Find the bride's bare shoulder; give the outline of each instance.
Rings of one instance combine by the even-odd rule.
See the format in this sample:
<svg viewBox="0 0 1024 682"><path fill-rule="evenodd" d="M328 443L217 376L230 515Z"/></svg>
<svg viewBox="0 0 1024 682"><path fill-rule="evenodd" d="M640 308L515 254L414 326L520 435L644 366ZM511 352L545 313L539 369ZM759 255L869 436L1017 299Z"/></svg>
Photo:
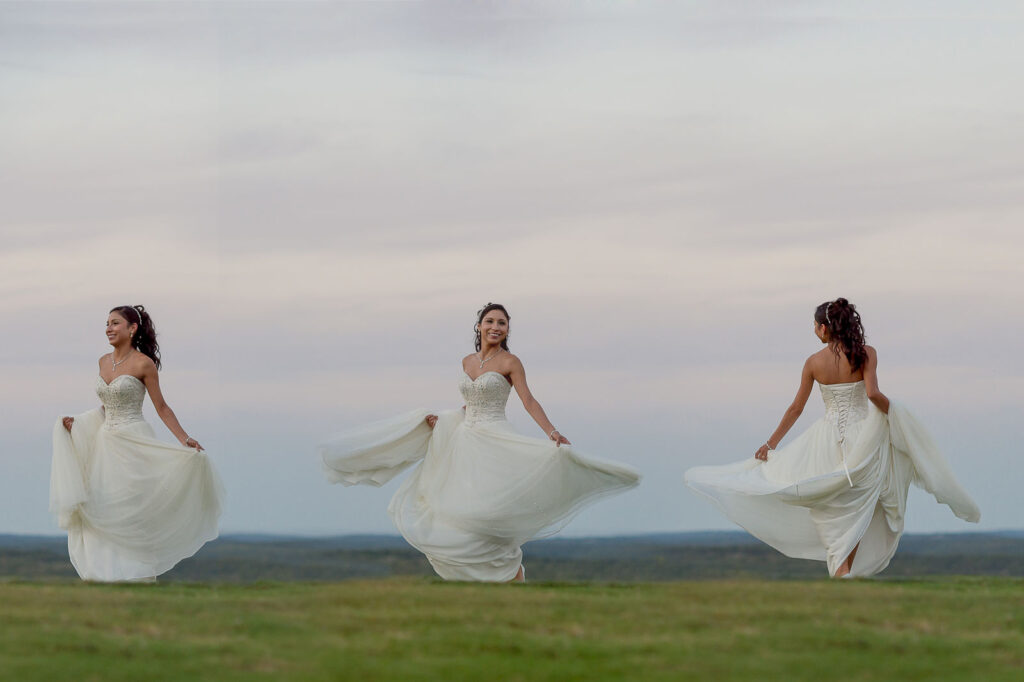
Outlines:
<svg viewBox="0 0 1024 682"><path fill-rule="evenodd" d="M153 359L142 353L137 353L133 363L134 367L139 369L143 373L150 371L156 371L157 369L156 365Z"/></svg>
<svg viewBox="0 0 1024 682"><path fill-rule="evenodd" d="M507 351L503 356L501 366L506 369L504 370L509 372L515 369L522 369L524 366L519 357Z"/></svg>
<svg viewBox="0 0 1024 682"><path fill-rule="evenodd" d="M815 381L821 381L822 374L828 369L830 358L834 358L834 355L827 347L810 355L805 362L803 371L805 374L809 372Z"/></svg>
<svg viewBox="0 0 1024 682"><path fill-rule="evenodd" d="M807 358L806 363L813 366L817 365L823 361L828 357L834 355L827 347L812 354Z"/></svg>

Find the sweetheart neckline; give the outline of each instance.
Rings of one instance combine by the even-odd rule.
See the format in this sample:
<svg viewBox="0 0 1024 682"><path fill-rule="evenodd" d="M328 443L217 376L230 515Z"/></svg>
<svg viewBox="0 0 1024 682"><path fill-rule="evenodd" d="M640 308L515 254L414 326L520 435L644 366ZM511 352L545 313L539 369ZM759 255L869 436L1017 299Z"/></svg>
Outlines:
<svg viewBox="0 0 1024 682"><path fill-rule="evenodd" d="M487 374L496 374L502 377L507 382L510 387L512 384L507 377L499 372L492 370L490 370L483 372L475 378L471 377L463 367L463 373L466 377L470 379L471 383L475 383L480 378Z"/></svg>
<svg viewBox="0 0 1024 682"><path fill-rule="evenodd" d="M102 376L98 374L98 377L101 381L107 387L111 386L113 382L120 378L126 377L130 377L134 379L144 386L144 382L134 375L128 374L117 375L110 380L110 382L105 381Z"/></svg>

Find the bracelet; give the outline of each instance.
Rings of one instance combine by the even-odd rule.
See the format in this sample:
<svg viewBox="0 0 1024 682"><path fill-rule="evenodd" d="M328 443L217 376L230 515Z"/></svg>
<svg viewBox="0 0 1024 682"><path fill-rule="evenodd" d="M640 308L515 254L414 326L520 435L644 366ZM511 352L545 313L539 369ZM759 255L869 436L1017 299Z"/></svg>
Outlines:
<svg viewBox="0 0 1024 682"><path fill-rule="evenodd" d="M559 431L557 430L559 429L555 428L548 434L549 439L556 433Z"/></svg>
<svg viewBox="0 0 1024 682"><path fill-rule="evenodd" d="M774 451L775 449L766 442L764 445L768 448L769 451Z"/></svg>

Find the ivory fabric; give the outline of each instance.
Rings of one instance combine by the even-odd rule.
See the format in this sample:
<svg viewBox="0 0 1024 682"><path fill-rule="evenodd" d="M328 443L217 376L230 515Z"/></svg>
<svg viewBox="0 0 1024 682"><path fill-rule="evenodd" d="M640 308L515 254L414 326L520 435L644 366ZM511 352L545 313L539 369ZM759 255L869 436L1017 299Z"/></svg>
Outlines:
<svg viewBox="0 0 1024 682"><path fill-rule="evenodd" d="M153 579L199 550L204 543L217 537L224 491L206 453L158 440L152 428L144 421L141 409L146 386L133 375L119 375L108 384L98 377L96 390L104 407L76 416L70 434L59 419L54 426L50 490L50 510L68 533L69 556L82 580L110 582Z"/></svg>
<svg viewBox="0 0 1024 682"><path fill-rule="evenodd" d="M636 486L641 476L628 466L587 456L571 446L557 447L552 441L520 435L508 422L504 413L511 386L503 375L488 371L473 380L463 372L458 385L466 404L465 410L442 411L433 430L424 422L427 410L418 410L336 435L319 447L328 480L336 483L382 485L406 468L419 464L394 495L387 511L407 542L425 554L439 576L447 580L484 581L509 581L515 577L522 560L522 543L557 532L581 509L600 498Z"/></svg>
<svg viewBox="0 0 1024 682"><path fill-rule="evenodd" d="M933 439L906 407L892 400L888 416L876 408L868 399L863 381L820 386L827 414L789 444L770 453L767 463L751 458L730 465L694 467L685 473L686 484L715 503L731 520L787 556L826 561L831 576L859 544L850 577L873 575L887 568L903 532L908 488L914 482L948 505L956 516L970 522L980 521L980 509L957 481Z"/></svg>

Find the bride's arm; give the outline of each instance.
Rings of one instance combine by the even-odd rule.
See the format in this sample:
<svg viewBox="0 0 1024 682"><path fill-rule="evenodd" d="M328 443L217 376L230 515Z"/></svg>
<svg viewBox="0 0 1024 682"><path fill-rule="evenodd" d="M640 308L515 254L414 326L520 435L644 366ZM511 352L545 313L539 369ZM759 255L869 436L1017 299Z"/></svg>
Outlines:
<svg viewBox="0 0 1024 682"><path fill-rule="evenodd" d="M158 373L155 365L150 359L143 372L143 380L155 409L162 421L184 447L193 447L198 450L204 450L198 442L190 438L177 419L175 414L163 397L160 387Z"/></svg>
<svg viewBox="0 0 1024 682"><path fill-rule="evenodd" d="M870 346L866 346L866 350L868 354L868 359L864 367L864 379L867 396L882 413L888 414L889 408L889 399L878 389L877 370L877 354L874 348Z"/></svg>
<svg viewBox="0 0 1024 682"><path fill-rule="evenodd" d="M512 354L509 376L514 387L525 409L551 440L555 441L557 445L566 444L571 444L569 440L557 431L546 415L541 405L533 396L527 384L523 365L519 358Z"/></svg>
<svg viewBox="0 0 1024 682"><path fill-rule="evenodd" d="M777 428L765 444L760 447L755 454L755 458L761 460L767 460L769 450L774 450L799 418L813 388L813 374L809 357L803 368L800 386L795 398L784 414Z"/></svg>

